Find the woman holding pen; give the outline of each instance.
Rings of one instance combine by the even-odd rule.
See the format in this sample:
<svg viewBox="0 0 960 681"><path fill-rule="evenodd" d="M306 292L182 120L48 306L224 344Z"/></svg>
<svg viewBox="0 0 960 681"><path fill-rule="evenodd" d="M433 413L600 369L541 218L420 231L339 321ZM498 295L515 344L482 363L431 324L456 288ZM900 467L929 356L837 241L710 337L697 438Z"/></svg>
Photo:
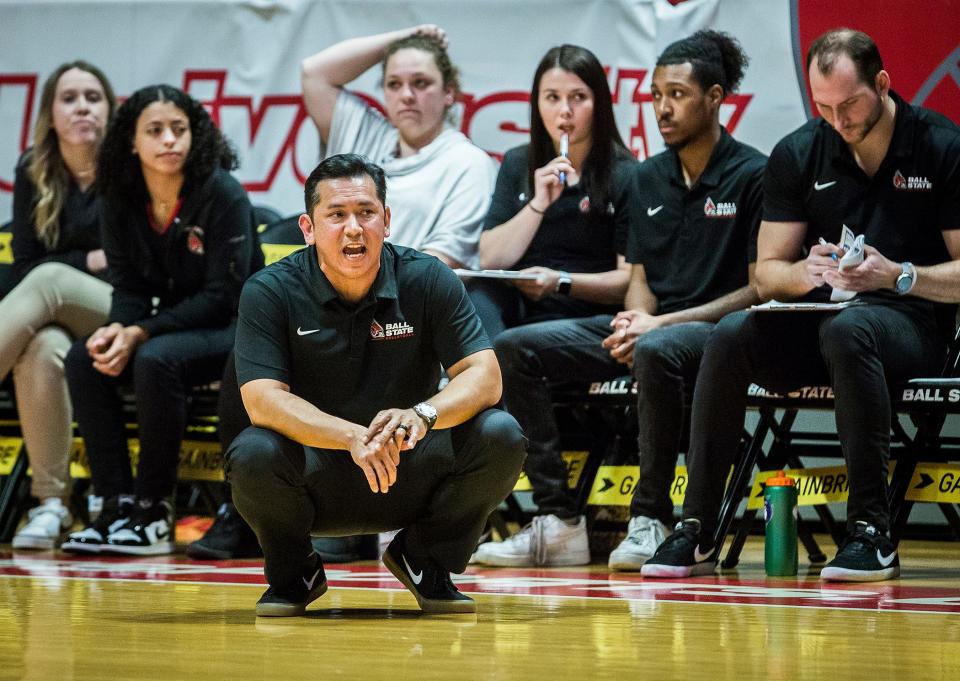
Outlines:
<svg viewBox="0 0 960 681"><path fill-rule="evenodd" d="M630 273L623 255L629 221L627 206L628 183L636 162L623 143L615 125L610 91L602 65L589 50L569 44L549 49L536 70L531 91L530 143L506 152L480 242L481 268L519 270L530 277L507 282L475 278L468 289L491 339L511 327L534 322L614 313L621 309Z"/></svg>

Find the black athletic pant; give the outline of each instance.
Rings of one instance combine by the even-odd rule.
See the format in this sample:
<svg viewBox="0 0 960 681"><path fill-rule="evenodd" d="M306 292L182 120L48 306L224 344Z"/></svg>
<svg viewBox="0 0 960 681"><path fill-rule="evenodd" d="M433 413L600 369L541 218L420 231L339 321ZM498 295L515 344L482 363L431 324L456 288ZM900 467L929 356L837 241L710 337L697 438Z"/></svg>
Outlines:
<svg viewBox="0 0 960 681"><path fill-rule="evenodd" d="M225 360L234 342L235 324L219 329L201 329L165 334L149 339L139 346L120 377L107 376L94 369L83 338L73 344L65 359L65 370L76 420L86 446L95 493L106 497L133 492L140 498L159 499L171 494L175 485L180 446L186 428L188 387L209 383L221 377ZM137 477L133 482L127 444L126 417L118 388L131 382L135 392L140 449Z"/></svg>
<svg viewBox="0 0 960 681"><path fill-rule="evenodd" d="M385 495L371 492L365 477L347 451L317 449L303 446L271 430L250 426L236 438L227 453L226 469L236 507L257 535L264 552L266 580L273 586L297 583L308 568L307 559L313 553L309 535L342 536L364 534L407 528L406 548L413 555L428 557L450 572L463 572L490 513L511 491L519 475L524 456L523 436L517 422L506 412L489 408L456 428L431 431L413 450L402 453L396 482Z"/></svg>
<svg viewBox="0 0 960 681"><path fill-rule="evenodd" d="M549 385L565 381L605 381L632 373L637 387L638 445L640 476L631 501L630 515L656 518L668 525L672 525L673 509L670 491L683 434L685 401L692 392L704 345L714 325L706 322L692 322L655 329L639 337L636 342L632 369L615 361L600 343L613 332L610 315L599 315L588 318L542 322L509 329L496 338L495 348L503 374L505 404L521 425L529 441L525 470L532 486L534 500L540 513L571 519L580 512L575 499L567 487L567 471L561 456L560 433L552 405Z"/></svg>
<svg viewBox="0 0 960 681"><path fill-rule="evenodd" d="M721 319L707 343L695 388L691 424L691 443L687 457L688 477L683 517L700 519L707 537L714 531L730 466L734 461L743 427L748 385L753 382L777 393L808 385L830 384L834 390L837 429L850 479L846 525L851 528L856 521L867 521L881 530L889 530L889 508L886 496L891 420L890 383L918 376L938 374L947 348L932 316L901 306L868 304L833 313L797 312L738 312Z"/></svg>

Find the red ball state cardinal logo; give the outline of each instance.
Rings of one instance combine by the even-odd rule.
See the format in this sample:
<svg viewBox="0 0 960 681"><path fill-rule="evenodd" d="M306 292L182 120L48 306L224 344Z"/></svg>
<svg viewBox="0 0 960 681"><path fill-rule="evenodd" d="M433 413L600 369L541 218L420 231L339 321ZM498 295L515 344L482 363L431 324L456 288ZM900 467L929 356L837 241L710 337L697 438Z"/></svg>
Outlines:
<svg viewBox="0 0 960 681"><path fill-rule="evenodd" d="M204 234L203 229L197 226L191 226L186 229L187 234L186 243L188 249L192 254L199 255L204 255L204 245L203 238Z"/></svg>
<svg viewBox="0 0 960 681"><path fill-rule="evenodd" d="M907 182L906 180L899 170L896 170L893 179L893 184L896 189L903 190L907 190Z"/></svg>
<svg viewBox="0 0 960 681"><path fill-rule="evenodd" d="M385 339L385 331L382 325L381 325L374 319L371 324L370 329L370 337L373 339Z"/></svg>

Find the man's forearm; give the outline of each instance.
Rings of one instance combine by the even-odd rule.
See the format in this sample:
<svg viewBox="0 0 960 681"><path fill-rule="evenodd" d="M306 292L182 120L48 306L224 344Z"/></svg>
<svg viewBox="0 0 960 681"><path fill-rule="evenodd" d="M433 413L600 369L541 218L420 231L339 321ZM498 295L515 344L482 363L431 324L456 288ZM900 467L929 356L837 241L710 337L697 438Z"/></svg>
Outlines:
<svg viewBox="0 0 960 681"><path fill-rule="evenodd" d="M272 430L304 445L320 448L349 450L352 441L362 437L366 429L358 425L323 412L305 400L281 388L251 389L246 385L241 390L244 404L254 425Z"/></svg>
<svg viewBox="0 0 960 681"><path fill-rule="evenodd" d="M754 287L748 285L707 303L694 307L660 316L665 326L682 323L702 321L707 322L716 322L729 313L744 309L759 302L759 297Z"/></svg>
<svg viewBox="0 0 960 681"><path fill-rule="evenodd" d="M803 260L792 262L781 260L765 260L757 264L756 270L757 288L760 299L766 301L775 299L780 300L791 300L804 296L814 288L807 275L806 264Z"/></svg>
<svg viewBox="0 0 960 681"><path fill-rule="evenodd" d="M494 405L499 401L502 389L499 369L492 373L479 366L468 368L452 378L442 390L427 401L437 409L438 418L434 428L450 428L461 424L472 418L481 411Z"/></svg>
<svg viewBox="0 0 960 681"><path fill-rule="evenodd" d="M960 303L960 261L950 261L941 264L925 267L917 267L917 275L916 282L910 294L932 301L947 303Z"/></svg>

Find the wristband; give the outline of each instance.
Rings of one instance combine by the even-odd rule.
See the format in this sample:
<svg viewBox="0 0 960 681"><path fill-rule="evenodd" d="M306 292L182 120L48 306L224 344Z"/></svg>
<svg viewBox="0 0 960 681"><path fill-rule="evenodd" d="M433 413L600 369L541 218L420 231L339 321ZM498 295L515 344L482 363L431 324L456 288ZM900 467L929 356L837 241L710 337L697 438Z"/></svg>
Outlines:
<svg viewBox="0 0 960 681"><path fill-rule="evenodd" d="M541 216L545 214L545 211L541 211L535 208L532 204L532 200L525 204L535 213Z"/></svg>

